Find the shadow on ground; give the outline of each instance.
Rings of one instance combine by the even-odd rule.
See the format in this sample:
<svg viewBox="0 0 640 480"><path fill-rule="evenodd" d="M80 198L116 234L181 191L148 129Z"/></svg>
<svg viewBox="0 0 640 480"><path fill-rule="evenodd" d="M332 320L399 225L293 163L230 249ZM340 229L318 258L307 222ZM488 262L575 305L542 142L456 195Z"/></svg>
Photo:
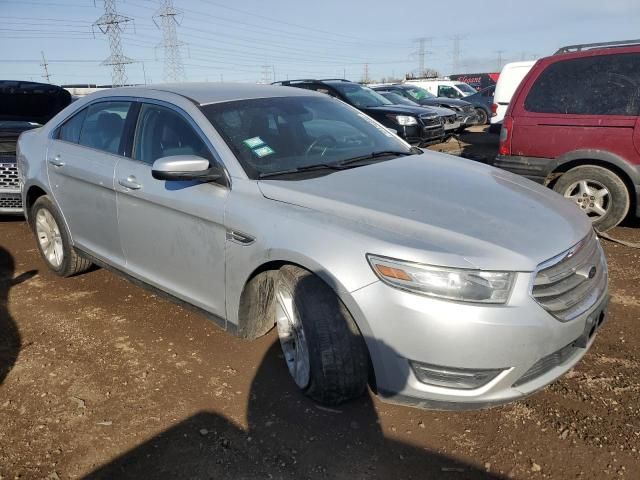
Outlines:
<svg viewBox="0 0 640 480"><path fill-rule="evenodd" d="M270 478L385 479L391 478L460 479L501 478L454 459L384 437L371 399L367 396L358 401L332 409L325 409L308 400L294 389L281 357L279 345L274 344L266 354L253 382L248 407L248 431L240 428L215 412L199 412L124 454L87 476L91 480L117 478L193 479L197 478L236 479Z"/></svg>
<svg viewBox="0 0 640 480"><path fill-rule="evenodd" d="M3 383L7 375L15 363L21 347L21 338L17 327L10 315L8 305L8 297L10 288L15 285L27 280L37 274L37 271L29 271L13 279L15 268L15 263L13 258L9 252L0 246L0 385Z"/></svg>

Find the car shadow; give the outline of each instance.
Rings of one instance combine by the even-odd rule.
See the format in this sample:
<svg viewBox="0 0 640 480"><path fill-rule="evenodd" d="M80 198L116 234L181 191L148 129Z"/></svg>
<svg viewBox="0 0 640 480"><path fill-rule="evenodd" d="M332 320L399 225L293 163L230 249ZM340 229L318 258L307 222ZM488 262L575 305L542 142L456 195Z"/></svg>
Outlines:
<svg viewBox="0 0 640 480"><path fill-rule="evenodd" d="M19 331L9 312L8 301L9 292L10 288L31 278L37 274L36 270L25 272L14 279L15 267L15 263L11 254L4 248L0 246L0 385L3 383L7 375L14 365L19 353L21 346L21 339Z"/></svg>
<svg viewBox="0 0 640 480"><path fill-rule="evenodd" d="M278 341L274 341L265 354L250 387L246 412L246 427L241 427L218 412L200 411L116 458L86 476L90 480L118 478L190 479L211 478L220 479L287 478L358 479L402 479L406 478L487 479L503 478L454 458L386 436L371 396L365 395L357 400L335 407L326 407L316 404L298 391L288 373ZM405 434L422 441L431 434L435 438L437 432L430 432L416 419L411 425L402 427ZM375 340L366 339L368 345L379 353L386 347L385 355L395 354L389 347ZM301 281L293 296L305 291ZM394 422L385 418L385 423ZM402 424L408 416L403 416Z"/></svg>

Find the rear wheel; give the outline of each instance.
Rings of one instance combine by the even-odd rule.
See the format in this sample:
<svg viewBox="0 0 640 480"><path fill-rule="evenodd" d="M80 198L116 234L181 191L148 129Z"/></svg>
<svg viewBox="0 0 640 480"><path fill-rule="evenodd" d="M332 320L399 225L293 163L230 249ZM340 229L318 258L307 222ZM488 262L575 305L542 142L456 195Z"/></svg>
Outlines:
<svg viewBox="0 0 640 480"><path fill-rule="evenodd" d="M488 123L488 115L486 111L484 109L480 108L476 108L476 113L478 117L478 125L484 125Z"/></svg>
<svg viewBox="0 0 640 480"><path fill-rule="evenodd" d="M295 266L284 266L280 271L276 289L276 324L281 346L288 369L296 385L308 396L317 402L329 405L336 405L361 396L366 390L368 378L368 357L364 340L360 334L351 315L332 289L318 277L310 272Z"/></svg>
<svg viewBox="0 0 640 480"><path fill-rule="evenodd" d="M31 226L36 236L38 248L41 256L49 268L59 276L68 277L87 270L91 266L91 262L79 256L71 244L69 235L64 227L64 223L60 214L48 196L44 195L36 200L30 211Z"/></svg>
<svg viewBox="0 0 640 480"><path fill-rule="evenodd" d="M628 190L623 180L617 175L608 169L597 166L582 166L571 169L560 177L553 187L554 190L575 203L591 220L596 229L604 232L618 225L626 216L630 207L630 198Z"/></svg>

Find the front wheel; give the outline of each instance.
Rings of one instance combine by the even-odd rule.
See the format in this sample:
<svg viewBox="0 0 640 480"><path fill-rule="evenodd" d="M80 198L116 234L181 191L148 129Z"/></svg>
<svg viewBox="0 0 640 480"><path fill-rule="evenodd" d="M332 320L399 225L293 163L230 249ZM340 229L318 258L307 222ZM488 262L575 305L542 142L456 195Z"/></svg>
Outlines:
<svg viewBox="0 0 640 480"><path fill-rule="evenodd" d="M552 188L569 200L574 202L590 219L597 230L604 232L618 225L626 216L630 207L630 199L629 192L623 180L610 170L597 166L582 166L571 169L561 176Z"/></svg>
<svg viewBox="0 0 640 480"><path fill-rule="evenodd" d="M36 200L30 211L31 226L36 236L38 248L41 256L49 268L59 276L68 277L87 270L91 266L91 262L84 258L80 257L71 244L70 237L64 226L62 217L53 203L48 196L44 195Z"/></svg>
<svg viewBox="0 0 640 480"><path fill-rule="evenodd" d="M488 115L486 111L484 109L480 108L476 108L476 112L478 119L478 125L484 125L488 123Z"/></svg>
<svg viewBox="0 0 640 480"><path fill-rule="evenodd" d="M295 383L307 396L320 403L328 405L337 405L359 397L365 392L368 380L368 357L365 343L351 315L332 289L318 277L306 270L295 266L287 265L280 270L276 288L276 296L275 321L281 346L288 369Z"/></svg>

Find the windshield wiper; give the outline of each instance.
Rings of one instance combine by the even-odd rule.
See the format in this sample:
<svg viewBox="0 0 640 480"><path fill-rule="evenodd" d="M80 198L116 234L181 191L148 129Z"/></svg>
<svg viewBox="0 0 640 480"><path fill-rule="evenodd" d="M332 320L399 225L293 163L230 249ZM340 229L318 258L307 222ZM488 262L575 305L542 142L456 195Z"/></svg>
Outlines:
<svg viewBox="0 0 640 480"><path fill-rule="evenodd" d="M378 158L385 157L394 156L408 156L420 153L423 153L423 151L416 147L411 147L410 151L394 151L396 150L384 151L372 152L371 154L359 156L348 159L342 161L337 163L338 166L345 166L363 161L374 160Z"/></svg>
<svg viewBox="0 0 640 480"><path fill-rule="evenodd" d="M343 170L350 167L345 167L339 163L322 163L320 164L316 164L305 166L298 167L291 169L283 170L272 172L264 172L259 174L258 178L262 179L271 177L304 172L329 169L332 170Z"/></svg>

